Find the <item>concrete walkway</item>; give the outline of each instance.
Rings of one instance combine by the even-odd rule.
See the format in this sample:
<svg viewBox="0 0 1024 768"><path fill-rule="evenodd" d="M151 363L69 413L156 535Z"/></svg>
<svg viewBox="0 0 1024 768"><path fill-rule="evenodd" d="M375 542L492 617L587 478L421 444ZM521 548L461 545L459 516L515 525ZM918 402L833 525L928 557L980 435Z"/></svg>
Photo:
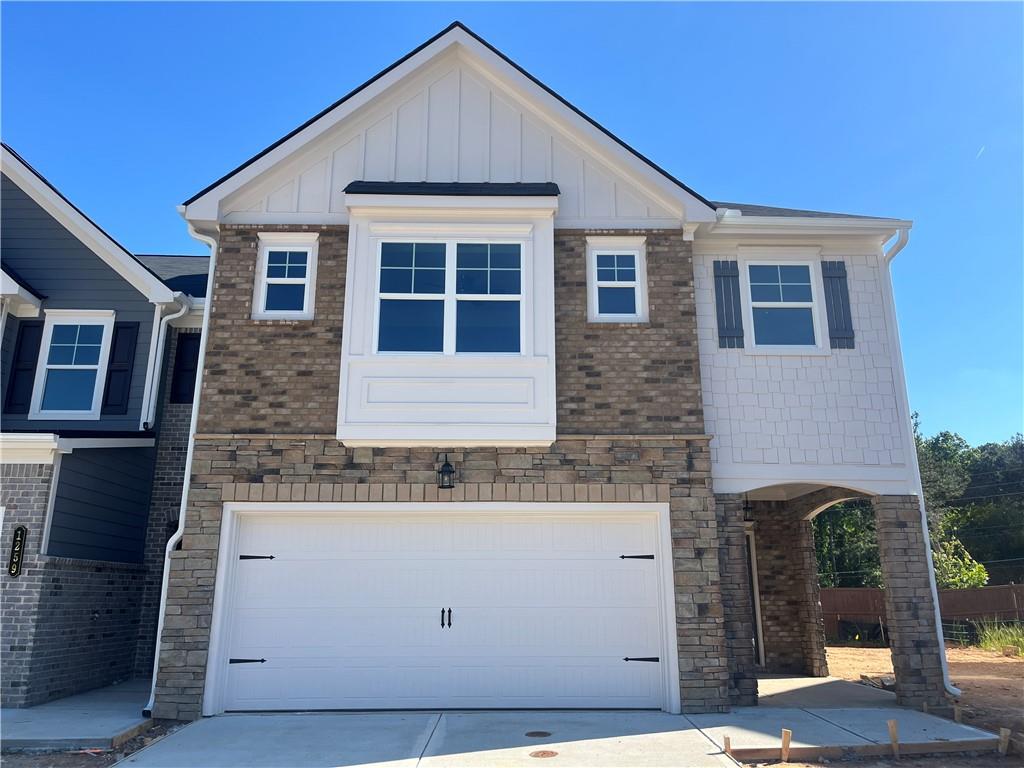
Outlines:
<svg viewBox="0 0 1024 768"><path fill-rule="evenodd" d="M772 675L761 675L758 679L758 705L763 707L829 708L874 707L896 707L895 693L862 684L831 677L816 677Z"/></svg>
<svg viewBox="0 0 1024 768"><path fill-rule="evenodd" d="M118 763L122 768L181 768L188 765L197 768L340 768L344 766L386 766L390 768L537 768L538 758L557 757L553 763L570 768L672 767L699 768L734 768L735 764L685 717L655 712L599 712L531 711L527 712L414 713L313 713L282 715L224 715L195 722Z"/></svg>
<svg viewBox="0 0 1024 768"><path fill-rule="evenodd" d="M117 746L146 728L151 722L140 715L149 697L150 685L149 679L139 679L83 693L24 709L0 709L0 741L3 751L36 750L106 749Z"/></svg>

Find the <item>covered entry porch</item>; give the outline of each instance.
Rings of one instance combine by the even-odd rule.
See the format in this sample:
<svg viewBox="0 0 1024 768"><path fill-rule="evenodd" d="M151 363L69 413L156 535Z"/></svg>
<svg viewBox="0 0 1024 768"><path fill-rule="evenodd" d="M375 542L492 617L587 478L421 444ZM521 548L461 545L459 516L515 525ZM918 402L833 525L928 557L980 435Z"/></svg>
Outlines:
<svg viewBox="0 0 1024 768"><path fill-rule="evenodd" d="M723 600L730 655L730 701L737 706L758 704L758 675L823 678L829 676L811 520L835 504L855 499L868 499L874 511L881 568L885 586L885 617L896 680L896 704L915 707L947 705L954 690L948 687L928 536L917 495L872 495L845 487L801 484L765 486L745 493L717 494Z"/></svg>

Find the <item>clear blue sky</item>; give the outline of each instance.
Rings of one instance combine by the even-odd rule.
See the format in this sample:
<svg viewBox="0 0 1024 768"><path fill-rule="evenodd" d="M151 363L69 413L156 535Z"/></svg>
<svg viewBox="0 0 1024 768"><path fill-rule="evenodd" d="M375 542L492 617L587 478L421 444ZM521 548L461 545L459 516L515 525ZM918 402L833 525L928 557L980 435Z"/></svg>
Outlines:
<svg viewBox="0 0 1024 768"><path fill-rule="evenodd" d="M204 252L188 235L175 206L458 18L562 95L708 198L908 218L915 221L909 245L895 261L895 286L912 407L921 413L924 433L955 429L973 443L1005 439L1022 428L1022 257L1024 200L1022 123L1024 6L1017 4L413 4L2 4L2 137L123 244L137 252Z"/></svg>

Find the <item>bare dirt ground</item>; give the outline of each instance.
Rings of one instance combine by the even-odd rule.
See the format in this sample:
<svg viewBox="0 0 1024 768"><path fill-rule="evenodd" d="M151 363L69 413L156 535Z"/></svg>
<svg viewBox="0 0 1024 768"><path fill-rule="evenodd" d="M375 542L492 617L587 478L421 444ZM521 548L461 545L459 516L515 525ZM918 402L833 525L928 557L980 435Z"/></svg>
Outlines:
<svg viewBox="0 0 1024 768"><path fill-rule="evenodd" d="M151 728L113 750L83 750L64 752L30 753L16 753L4 754L0 760L3 768L108 768L120 760L183 726L184 723L173 721L155 721Z"/></svg>
<svg viewBox="0 0 1024 768"><path fill-rule="evenodd" d="M1013 729L1015 753L1004 757L995 754L973 755L939 755L932 757L906 757L900 760L871 758L861 760L839 761L832 763L853 768L1006 768L1024 765L1024 756L1020 747L1024 733L1024 658L1005 657L995 652L970 647L948 646L947 655L952 681L962 692L961 700L963 723L995 732L1004 727ZM858 682L862 673L873 676L893 674L890 652L887 648L828 647L829 672L832 676ZM818 768L823 763L788 763L787 768Z"/></svg>

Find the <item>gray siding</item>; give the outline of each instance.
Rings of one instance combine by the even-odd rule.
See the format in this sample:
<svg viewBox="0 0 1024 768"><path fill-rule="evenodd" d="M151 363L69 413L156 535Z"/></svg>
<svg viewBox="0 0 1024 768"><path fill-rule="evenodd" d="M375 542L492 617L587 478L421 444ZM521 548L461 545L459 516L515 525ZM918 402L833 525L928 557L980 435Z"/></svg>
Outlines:
<svg viewBox="0 0 1024 768"><path fill-rule="evenodd" d="M4 430L30 429L43 431L57 429L138 430L154 310L154 305L41 208L7 177L0 175L0 222L2 259L37 291L46 296L42 307L52 309L113 309L117 322L136 322L140 324L127 414L121 415L105 415L96 420L54 421L30 420L23 414L3 414ZM7 378L17 323L14 318L8 318L9 330L5 329L2 356L2 396L6 396Z"/></svg>
<svg viewBox="0 0 1024 768"><path fill-rule="evenodd" d="M47 555L84 559L139 563L142 559L148 517L155 450L151 448L112 448L108 449L78 449L61 457L47 550Z"/></svg>

